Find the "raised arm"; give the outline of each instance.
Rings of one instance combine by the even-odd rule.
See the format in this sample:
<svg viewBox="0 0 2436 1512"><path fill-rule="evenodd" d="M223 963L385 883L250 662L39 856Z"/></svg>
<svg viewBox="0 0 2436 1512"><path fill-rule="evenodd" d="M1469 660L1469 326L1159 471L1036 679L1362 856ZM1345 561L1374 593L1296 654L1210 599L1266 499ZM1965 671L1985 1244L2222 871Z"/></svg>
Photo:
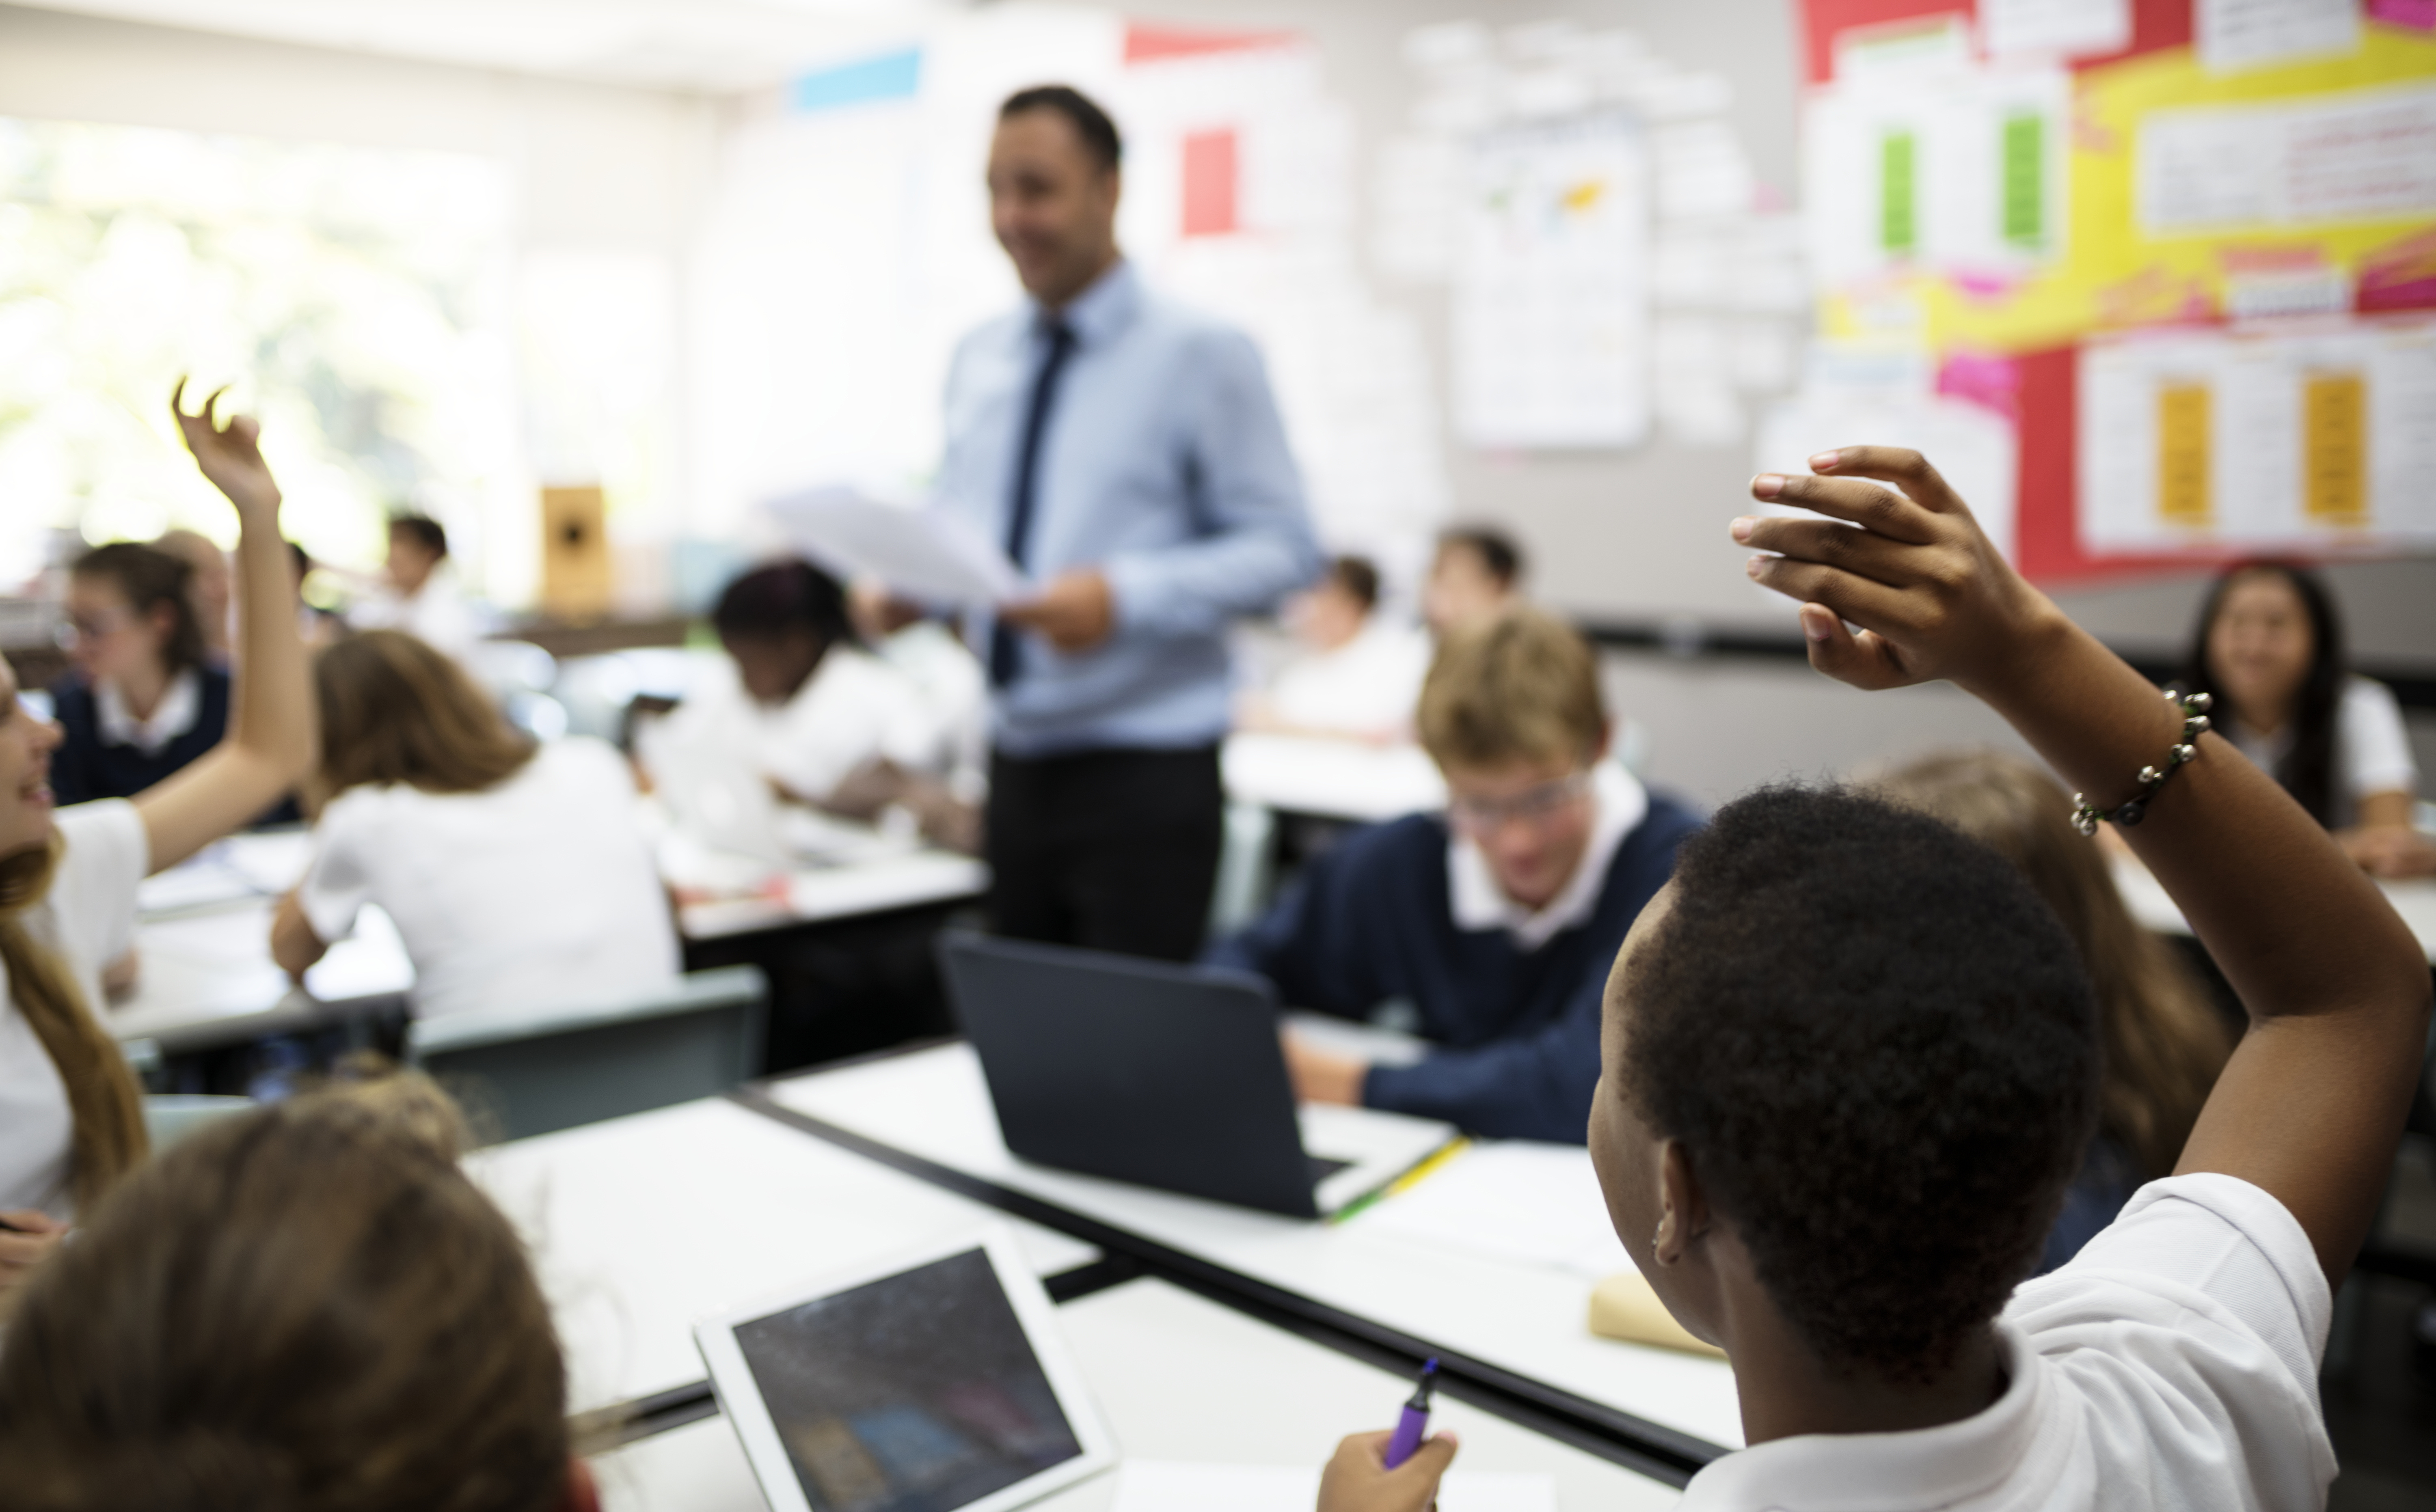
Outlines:
<svg viewBox="0 0 2436 1512"><path fill-rule="evenodd" d="M2425 955L2378 891L2283 789L2212 733L2201 735L2196 758L2176 771L2125 838L2172 895L2247 1007L2252 1026L2219 1080L2176 1169L2234 1174L2272 1193L2306 1230L2330 1281L2340 1283L2363 1240L2381 1197L2425 1047L2431 982ZM2140 769L2159 765L2182 733L2182 711L2011 570L1937 472L1916 452L1855 446L1811 459L1816 477L1761 476L1753 495L1835 517L1737 519L1734 538L1764 552L1749 567L1756 582L1796 599L1814 668L1870 690L1948 679L1999 711L2091 803L2113 808L2140 792Z"/></svg>
<svg viewBox="0 0 2436 1512"><path fill-rule="evenodd" d="M235 505L241 524L237 559L238 652L230 730L207 755L133 799L149 837L151 866L156 871L177 863L210 843L257 818L299 784L316 757L315 716L303 645L298 632L295 592L278 519L281 495L256 446L259 426L248 416L220 423L215 413L221 390L192 415L183 409L183 379L173 394L173 412L200 470Z"/></svg>

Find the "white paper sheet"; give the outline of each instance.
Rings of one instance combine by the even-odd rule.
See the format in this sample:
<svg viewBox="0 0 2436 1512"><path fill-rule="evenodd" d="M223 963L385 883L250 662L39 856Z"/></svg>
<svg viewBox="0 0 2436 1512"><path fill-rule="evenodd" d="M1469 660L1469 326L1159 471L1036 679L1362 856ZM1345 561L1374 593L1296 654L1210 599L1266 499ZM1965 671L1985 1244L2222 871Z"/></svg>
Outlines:
<svg viewBox="0 0 2436 1512"><path fill-rule="evenodd" d="M1995 58L2023 54L2049 54L2069 57L2105 56L2127 48L2132 39L2132 0L1979 0L1977 14L1986 52Z"/></svg>
<svg viewBox="0 0 2436 1512"><path fill-rule="evenodd" d="M2358 0L2193 0L2195 48L2203 66L2217 73L2277 65L2294 59L2350 54L2359 45Z"/></svg>
<svg viewBox="0 0 2436 1512"><path fill-rule="evenodd" d="M1317 1503L1320 1469L1198 1464L1129 1459L1121 1466L1112 1512L1307 1512ZM1436 1503L1439 1512L1557 1512L1554 1480L1545 1474L1453 1470L1444 1476Z"/></svg>
<svg viewBox="0 0 2436 1512"><path fill-rule="evenodd" d="M2347 92L2304 104L2269 104L2158 111L2142 119L2135 147L2135 201L2139 225L2150 235L2416 216L2436 210L2436 86L2411 85Z"/></svg>
<svg viewBox="0 0 2436 1512"><path fill-rule="evenodd" d="M1347 1221L1347 1228L1372 1234L1390 1234L1428 1243L1561 1271L1593 1280L1631 1268L1631 1261L1612 1231L1608 1209L1587 1150L1579 1146L1512 1140L1479 1142L1412 1186Z"/></svg>
<svg viewBox="0 0 2436 1512"><path fill-rule="evenodd" d="M881 502L849 488L832 486L774 501L766 508L806 552L848 573L877 578L896 592L911 598L949 604L997 604L1020 597L1028 587L1020 572L1002 551L939 511Z"/></svg>

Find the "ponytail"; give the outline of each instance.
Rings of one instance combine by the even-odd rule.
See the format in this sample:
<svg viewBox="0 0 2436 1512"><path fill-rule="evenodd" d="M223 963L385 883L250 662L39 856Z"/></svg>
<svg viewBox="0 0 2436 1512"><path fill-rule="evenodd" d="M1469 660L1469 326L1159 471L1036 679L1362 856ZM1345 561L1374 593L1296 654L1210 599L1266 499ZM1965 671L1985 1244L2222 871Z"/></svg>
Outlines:
<svg viewBox="0 0 2436 1512"><path fill-rule="evenodd" d="M142 1095L119 1047L96 1017L59 952L33 936L25 914L45 896L66 843L55 834L48 844L0 859L0 965L5 965L10 994L58 1070L66 1090L73 1124L71 1154L72 1194L79 1212L87 1212L147 1155L148 1143L142 1113Z"/></svg>

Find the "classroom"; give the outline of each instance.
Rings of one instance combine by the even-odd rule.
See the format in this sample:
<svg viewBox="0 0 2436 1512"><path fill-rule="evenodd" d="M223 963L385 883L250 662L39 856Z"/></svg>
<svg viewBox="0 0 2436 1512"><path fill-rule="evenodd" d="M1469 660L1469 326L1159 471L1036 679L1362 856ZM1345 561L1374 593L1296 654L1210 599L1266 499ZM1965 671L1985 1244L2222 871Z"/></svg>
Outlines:
<svg viewBox="0 0 2436 1512"><path fill-rule="evenodd" d="M1985 1512L2436 1506L2436 3L2381 0L7 0L0 49L0 1506L37 1512Z"/></svg>

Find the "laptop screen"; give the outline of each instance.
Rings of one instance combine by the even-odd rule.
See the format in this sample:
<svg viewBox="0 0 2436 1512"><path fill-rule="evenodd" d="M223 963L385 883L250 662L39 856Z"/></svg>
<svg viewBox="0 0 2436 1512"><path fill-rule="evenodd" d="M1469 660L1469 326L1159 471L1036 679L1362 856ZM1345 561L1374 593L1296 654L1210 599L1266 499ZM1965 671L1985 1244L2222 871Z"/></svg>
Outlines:
<svg viewBox="0 0 2436 1512"><path fill-rule="evenodd" d="M950 1512L1084 1452L984 1252L978 1248L735 1327L734 1334L808 1501L825 1512Z"/></svg>

